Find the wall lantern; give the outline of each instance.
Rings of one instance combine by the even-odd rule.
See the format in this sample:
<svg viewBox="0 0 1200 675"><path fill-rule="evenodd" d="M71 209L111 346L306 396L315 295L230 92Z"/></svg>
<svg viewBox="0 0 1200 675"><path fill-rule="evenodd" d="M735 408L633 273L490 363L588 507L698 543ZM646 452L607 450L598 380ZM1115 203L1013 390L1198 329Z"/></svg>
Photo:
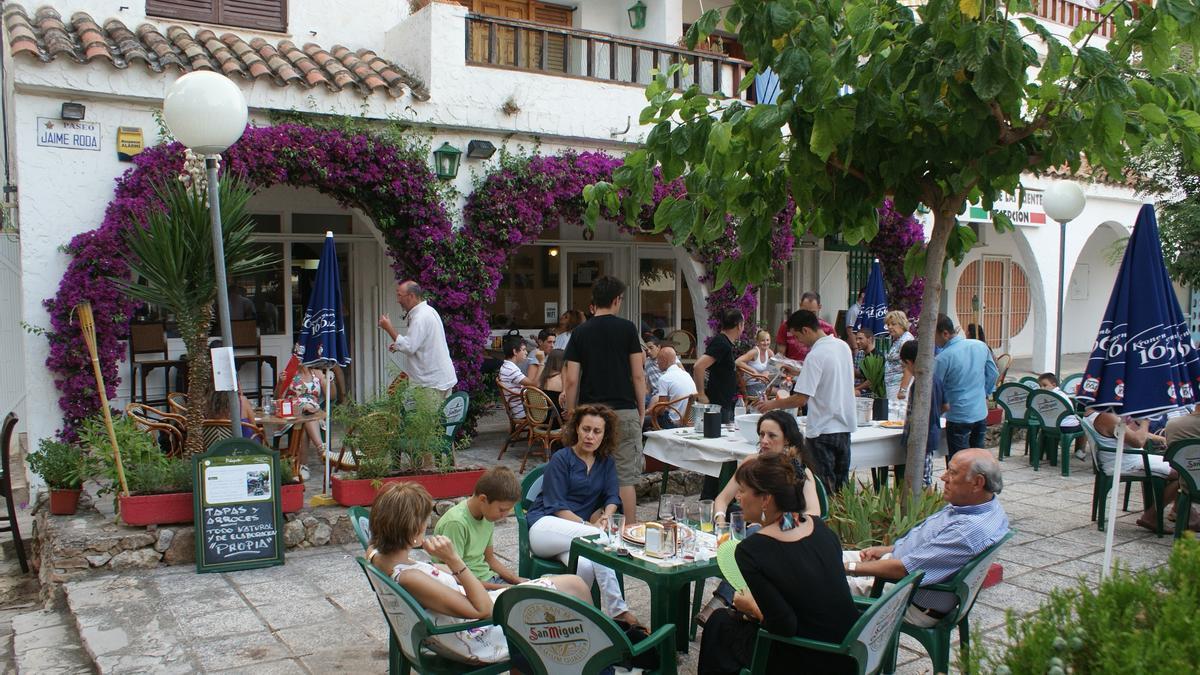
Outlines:
<svg viewBox="0 0 1200 675"><path fill-rule="evenodd" d="M77 103L66 102L62 104L61 108L60 119L72 121L85 120L85 105Z"/></svg>
<svg viewBox="0 0 1200 675"><path fill-rule="evenodd" d="M647 7L641 0L637 0L635 4L628 9L628 15L631 28L636 29L641 29L645 27L646 23L646 15Z"/></svg>
<svg viewBox="0 0 1200 675"><path fill-rule="evenodd" d="M493 156L496 151L496 147L491 142L484 140L471 140L468 145L467 154L467 158L478 159L487 159Z"/></svg>
<svg viewBox="0 0 1200 675"><path fill-rule="evenodd" d="M462 151L444 141L443 145L433 152L434 158L436 176L440 179L452 179L456 177L458 172Z"/></svg>

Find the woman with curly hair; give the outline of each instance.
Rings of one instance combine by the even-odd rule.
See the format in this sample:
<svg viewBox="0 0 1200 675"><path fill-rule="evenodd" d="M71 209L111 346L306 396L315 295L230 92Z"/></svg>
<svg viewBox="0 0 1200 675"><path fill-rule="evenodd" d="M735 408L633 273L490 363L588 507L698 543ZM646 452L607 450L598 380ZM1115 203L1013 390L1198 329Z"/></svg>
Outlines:
<svg viewBox="0 0 1200 675"><path fill-rule="evenodd" d="M575 537L599 534L620 505L616 465L612 455L616 447L617 417L611 409L602 405L582 405L576 407L563 429L563 448L553 454L544 470L541 494L536 498L528 513L530 547L535 555L567 562L571 542ZM623 598L615 573L610 569L579 558L577 573L590 586L594 579L600 590L602 610L611 617L633 624L639 623Z"/></svg>

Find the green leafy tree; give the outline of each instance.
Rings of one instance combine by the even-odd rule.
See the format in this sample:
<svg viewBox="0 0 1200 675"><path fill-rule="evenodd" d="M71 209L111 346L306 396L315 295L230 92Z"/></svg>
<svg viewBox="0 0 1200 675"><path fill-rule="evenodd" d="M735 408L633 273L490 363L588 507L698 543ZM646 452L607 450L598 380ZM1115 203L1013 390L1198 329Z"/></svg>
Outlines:
<svg viewBox="0 0 1200 675"><path fill-rule="evenodd" d="M903 214L924 203L935 218L930 241L907 252L906 271L925 275L912 431L907 456L909 487L915 498L926 439L936 316L947 257L959 261L976 239L970 229L957 225L956 216L969 200L989 209L1002 191L1019 191L1021 175L1063 165L1077 171L1083 159L1115 176L1150 140L1167 139L1190 161L1200 143L1197 77L1170 69L1177 45L1197 42L1199 0L1160 0L1154 8L1111 2L1101 9L1113 36L1102 46L1097 34L1102 24L1084 23L1065 41L1025 14L1032 11L1030 0L932 0L914 9L893 0L736 0L730 7L706 12L688 31L689 45L704 39L721 21L737 34L753 67L741 86L768 68L779 76L781 94L773 104L751 106L706 95L694 86L678 94L669 85L676 66L656 76L645 92L649 102L639 120L653 127L642 148L630 154L611 181L584 189L592 219L604 212L631 222L650 200L656 170L667 180L683 177L687 196L662 200L653 216L656 231L672 231L677 244L692 238L702 244L723 235L728 217L736 219L741 257L718 268L716 284L760 282L769 270L771 221L792 196L797 208L796 228L822 236L839 231L849 244L871 239L878 230L876 209L890 196ZM992 223L1002 233L1013 229L1007 217L995 213Z"/></svg>
<svg viewBox="0 0 1200 675"><path fill-rule="evenodd" d="M1133 162L1132 167L1139 178L1137 186L1141 190L1159 195L1162 199L1156 206L1164 257L1170 276L1180 284L1200 287L1200 259L1191 247L1200 239L1200 173L1188 166L1182 155L1175 147L1155 143ZM1118 242L1123 253L1127 237Z"/></svg>

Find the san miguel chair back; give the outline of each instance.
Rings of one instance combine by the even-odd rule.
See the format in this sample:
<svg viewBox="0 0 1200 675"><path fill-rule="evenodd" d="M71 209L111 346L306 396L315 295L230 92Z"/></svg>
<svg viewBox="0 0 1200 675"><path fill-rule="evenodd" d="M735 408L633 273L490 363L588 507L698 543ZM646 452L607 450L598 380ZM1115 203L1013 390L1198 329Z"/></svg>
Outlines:
<svg viewBox="0 0 1200 675"><path fill-rule="evenodd" d="M528 461L533 453L533 445L535 441L541 446L539 454L544 461L548 461L554 446L561 445L563 421L554 404L545 392L534 387L525 387L523 394L523 401L528 427L528 447L519 471L524 472Z"/></svg>
<svg viewBox="0 0 1200 675"><path fill-rule="evenodd" d="M906 610L924 572L914 572L898 582L878 599L855 598L856 604L865 611L840 643L831 643L803 638L778 636L762 629L758 631L752 660L750 668L742 670L742 675L760 675L767 672L771 643L776 642L802 648L849 656L855 660L859 675L879 673L892 660L898 645L898 636Z"/></svg>
<svg viewBox="0 0 1200 675"><path fill-rule="evenodd" d="M1061 472L1063 476L1069 476L1070 449L1076 439L1083 435L1083 429L1079 426L1063 428L1064 422L1073 417L1078 419L1073 404L1060 394L1051 390L1037 389L1030 393L1027 400L1027 414L1030 420L1035 421L1039 426L1039 435L1038 442L1034 444L1030 457L1030 462L1036 472L1039 468L1041 456L1046 453L1051 464L1058 463L1057 456L1061 454Z"/></svg>
<svg viewBox="0 0 1200 675"><path fill-rule="evenodd" d="M508 589L495 600L492 622L503 627L511 655L516 649L527 659L533 675L597 675L607 668L657 648L659 660L657 669L648 672L670 675L675 674L674 624L665 624L635 645L614 621L589 604L560 592L536 586L516 586Z"/></svg>
<svg viewBox="0 0 1200 675"><path fill-rule="evenodd" d="M371 536L370 531L370 510L361 506L354 506L349 509L348 513L352 527L357 538L364 551L368 548Z"/></svg>
<svg viewBox="0 0 1200 675"><path fill-rule="evenodd" d="M1028 400L1031 390L1027 387L1019 383L1007 383L1001 385L995 390L994 399L1004 413L1004 421L1002 425L999 443L999 458L1003 459L1011 455L1011 447L1013 432L1017 429L1026 429L1026 448L1028 453L1033 446L1033 442L1038 430L1037 422L1031 420L1028 414Z"/></svg>
<svg viewBox="0 0 1200 675"><path fill-rule="evenodd" d="M1189 439L1171 443L1164 457L1178 473L1182 484L1176 499L1176 515L1174 537L1179 540L1187 529L1191 511L1192 499L1191 495L1196 494L1200 500L1200 443L1200 439Z"/></svg>
<svg viewBox="0 0 1200 675"><path fill-rule="evenodd" d="M933 671L938 673L949 672L951 638L954 628L958 627L960 647L964 663L968 661L970 635L969 614L983 586L992 563L997 559L1000 548L1015 534L1011 530L998 541L967 562L953 577L941 583L925 585L920 589L953 593L957 598L957 607L932 627L919 627L904 621L900 631L915 638L924 646L932 661Z"/></svg>
<svg viewBox="0 0 1200 675"><path fill-rule="evenodd" d="M460 427L466 421L470 403L469 395L465 392L459 391L452 394L446 399L441 408L446 434L446 447L448 451L452 450L455 437Z"/></svg>
<svg viewBox="0 0 1200 675"><path fill-rule="evenodd" d="M517 405L523 403L523 396L522 392L509 389L497 375L496 384L501 397L501 402L509 423L509 433L503 444L497 459L501 459L511 443L529 437L529 421L528 414L524 417L516 417L514 411Z"/></svg>
<svg viewBox="0 0 1200 675"><path fill-rule="evenodd" d="M1075 396L1078 388L1084 377L1084 373L1074 373L1064 377L1059 386L1062 391L1069 396Z"/></svg>
<svg viewBox="0 0 1200 675"><path fill-rule="evenodd" d="M3 494L7 510L5 515L0 518L4 524L0 525L0 533L11 532L13 537L15 548L20 566L23 573L28 573L29 569L23 541L19 529L16 507L14 503L12 483L11 458L10 447L19 418L16 414L10 412L6 416L0 429L0 472L0 490Z"/></svg>
<svg viewBox="0 0 1200 675"><path fill-rule="evenodd" d="M363 557L358 557L357 561L363 570L376 595L382 611L389 625L389 675L408 674L411 670L426 675L486 675L507 671L512 666L507 662L487 665L473 669L471 665L436 654L425 645L433 637L492 625L490 619L439 626L418 602L396 582L372 565Z"/></svg>
<svg viewBox="0 0 1200 675"><path fill-rule="evenodd" d="M1093 444L1092 460L1095 478L1094 482L1091 515L1091 519L1097 522L1097 529L1103 532L1107 515L1106 501L1114 479L1113 475L1103 470L1100 461L1100 451L1115 452L1116 440L1101 435L1090 420L1083 416L1081 425ZM1121 471L1120 467L1113 467L1121 482L1126 484L1124 510L1128 511L1129 497L1129 489L1132 483L1141 483L1143 491L1143 503L1148 505L1153 504L1158 514L1156 534L1161 537L1163 533L1163 518L1162 497L1165 486L1165 480L1154 476L1150 470L1149 459L1147 451L1126 446L1123 451L1125 455L1142 457L1143 472L1139 474L1128 474Z"/></svg>

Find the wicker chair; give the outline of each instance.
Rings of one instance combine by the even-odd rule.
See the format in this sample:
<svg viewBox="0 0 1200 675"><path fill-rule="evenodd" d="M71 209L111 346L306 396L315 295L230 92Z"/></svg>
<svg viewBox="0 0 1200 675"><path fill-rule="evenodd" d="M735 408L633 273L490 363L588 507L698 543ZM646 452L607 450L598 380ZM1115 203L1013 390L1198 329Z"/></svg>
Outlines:
<svg viewBox="0 0 1200 675"><path fill-rule="evenodd" d="M550 455L556 445L561 447L562 435L562 419L557 408L545 392L535 387L526 387L523 393L523 401L525 409L528 432L528 448L520 468L521 474L525 471L527 462L534 451L533 446L535 439L541 446L539 453L544 461L548 461Z"/></svg>
<svg viewBox="0 0 1200 675"><path fill-rule="evenodd" d="M181 416L185 414L188 401L188 397L186 393L178 392L169 392L166 397L168 408L172 414Z"/></svg>
<svg viewBox="0 0 1200 675"><path fill-rule="evenodd" d="M685 427L691 418L691 411L696 395L691 395L668 401L660 401L653 403L647 411L647 416L652 430L658 430L662 429L659 418L665 413L672 422L674 427ZM676 407L679 403L687 401L682 416Z"/></svg>
<svg viewBox="0 0 1200 675"><path fill-rule="evenodd" d="M511 443L523 439L528 439L530 426L528 415L524 417L515 417L514 410L516 404L522 403L522 392L514 391L505 386L497 374L496 383L501 396L501 401L509 422L509 433L501 448L498 459L502 458Z"/></svg>
<svg viewBox="0 0 1200 675"><path fill-rule="evenodd" d="M679 358L691 358L695 356L696 340L692 334L685 330L680 329L673 331L664 338L675 347Z"/></svg>
<svg viewBox="0 0 1200 675"><path fill-rule="evenodd" d="M1011 364L1012 358L1010 354L1004 353L995 358L998 371L997 385L1004 383L1008 371Z"/></svg>
<svg viewBox="0 0 1200 675"><path fill-rule="evenodd" d="M400 383L409 379L407 372L401 372L395 376L389 385L386 393L390 396L395 394L396 389L398 388Z"/></svg>
<svg viewBox="0 0 1200 675"><path fill-rule="evenodd" d="M201 425L201 432L204 436L206 448L219 441L233 437L231 421L227 419L203 419ZM257 423L242 421L242 428L252 430L250 438L260 443L264 442L264 430Z"/></svg>
<svg viewBox="0 0 1200 675"><path fill-rule="evenodd" d="M185 419L180 415L164 412L146 404L134 402L127 405L125 409L125 415L134 422L137 428L153 435L170 456L182 456L187 428Z"/></svg>
<svg viewBox="0 0 1200 675"><path fill-rule="evenodd" d="M360 425L384 425L384 429L395 429L399 427L399 421L392 415L381 410L367 415L354 425L348 428L344 438L353 439ZM346 443L344 440L336 458L330 453L331 468L346 471L355 471L359 464L359 456L358 451L352 444Z"/></svg>

